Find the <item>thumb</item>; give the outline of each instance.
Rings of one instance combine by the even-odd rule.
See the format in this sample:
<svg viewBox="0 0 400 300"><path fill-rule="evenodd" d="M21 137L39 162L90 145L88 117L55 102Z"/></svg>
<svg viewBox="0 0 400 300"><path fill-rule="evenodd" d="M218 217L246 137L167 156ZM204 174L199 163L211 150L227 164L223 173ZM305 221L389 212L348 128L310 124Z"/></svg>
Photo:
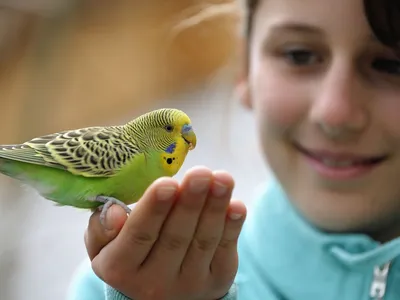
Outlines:
<svg viewBox="0 0 400 300"><path fill-rule="evenodd" d="M100 211L96 210L90 217L87 229L86 229L84 238L85 240L85 245L90 259L93 260L94 257L98 255L101 250L118 235L125 222L127 218L126 212L123 208L118 205L113 205L107 210L104 227L100 221Z"/></svg>

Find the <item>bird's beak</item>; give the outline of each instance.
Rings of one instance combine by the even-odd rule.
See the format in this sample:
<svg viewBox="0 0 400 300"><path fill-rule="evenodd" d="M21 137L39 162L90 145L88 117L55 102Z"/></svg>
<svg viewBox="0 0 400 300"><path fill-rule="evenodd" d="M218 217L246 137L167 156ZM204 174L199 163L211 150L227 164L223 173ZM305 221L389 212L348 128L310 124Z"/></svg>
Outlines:
<svg viewBox="0 0 400 300"><path fill-rule="evenodd" d="M181 134L182 132L182 137L189 145L189 150L193 150L196 146L197 141L196 134L195 134L191 125L185 124L182 128Z"/></svg>

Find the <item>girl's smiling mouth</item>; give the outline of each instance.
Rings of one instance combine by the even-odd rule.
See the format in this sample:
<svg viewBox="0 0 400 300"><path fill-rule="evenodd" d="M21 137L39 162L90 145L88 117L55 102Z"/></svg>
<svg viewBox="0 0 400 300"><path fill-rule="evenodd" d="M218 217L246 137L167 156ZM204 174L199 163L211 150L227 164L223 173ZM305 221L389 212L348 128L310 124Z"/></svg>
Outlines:
<svg viewBox="0 0 400 300"><path fill-rule="evenodd" d="M346 152L337 152L330 150L318 149L318 150L307 148L297 143L293 143L295 149L300 152L310 166L321 176L329 179L338 180L344 180L354 178L358 178L365 175L373 170L389 158L389 155L363 155Z"/></svg>

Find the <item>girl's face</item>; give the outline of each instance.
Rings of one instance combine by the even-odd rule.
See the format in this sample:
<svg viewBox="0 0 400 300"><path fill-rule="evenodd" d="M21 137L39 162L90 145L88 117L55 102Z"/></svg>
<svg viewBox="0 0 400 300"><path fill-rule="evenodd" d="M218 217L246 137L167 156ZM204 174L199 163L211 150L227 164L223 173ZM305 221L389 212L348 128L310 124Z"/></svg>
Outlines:
<svg viewBox="0 0 400 300"><path fill-rule="evenodd" d="M380 44L372 34L364 14L362 0L261 0L254 15L252 36L249 57L250 67L247 80L249 88L249 103L254 109L264 152L270 165L296 207L307 219L322 229L330 231L360 231L368 233L380 240L390 239L400 233L400 63L390 49Z"/></svg>

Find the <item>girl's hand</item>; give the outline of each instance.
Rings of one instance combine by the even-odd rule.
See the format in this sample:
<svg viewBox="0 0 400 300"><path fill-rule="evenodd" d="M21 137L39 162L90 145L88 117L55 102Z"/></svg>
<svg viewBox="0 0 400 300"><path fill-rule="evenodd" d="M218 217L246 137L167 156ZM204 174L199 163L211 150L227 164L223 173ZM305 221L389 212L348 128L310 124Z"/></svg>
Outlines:
<svg viewBox="0 0 400 300"><path fill-rule="evenodd" d="M187 173L181 185L171 178L162 178L152 184L132 211L129 217L126 217L124 210L115 204L107 212L106 225L109 229L103 228L99 220L99 211L92 215L85 237L85 242L94 272L105 282L130 298L138 300L158 299L213 300L223 297L228 291L233 282L238 266L237 241L246 213L246 207L240 202L230 203L231 195L234 184L232 177L227 172L213 172L203 167L196 167Z"/></svg>

